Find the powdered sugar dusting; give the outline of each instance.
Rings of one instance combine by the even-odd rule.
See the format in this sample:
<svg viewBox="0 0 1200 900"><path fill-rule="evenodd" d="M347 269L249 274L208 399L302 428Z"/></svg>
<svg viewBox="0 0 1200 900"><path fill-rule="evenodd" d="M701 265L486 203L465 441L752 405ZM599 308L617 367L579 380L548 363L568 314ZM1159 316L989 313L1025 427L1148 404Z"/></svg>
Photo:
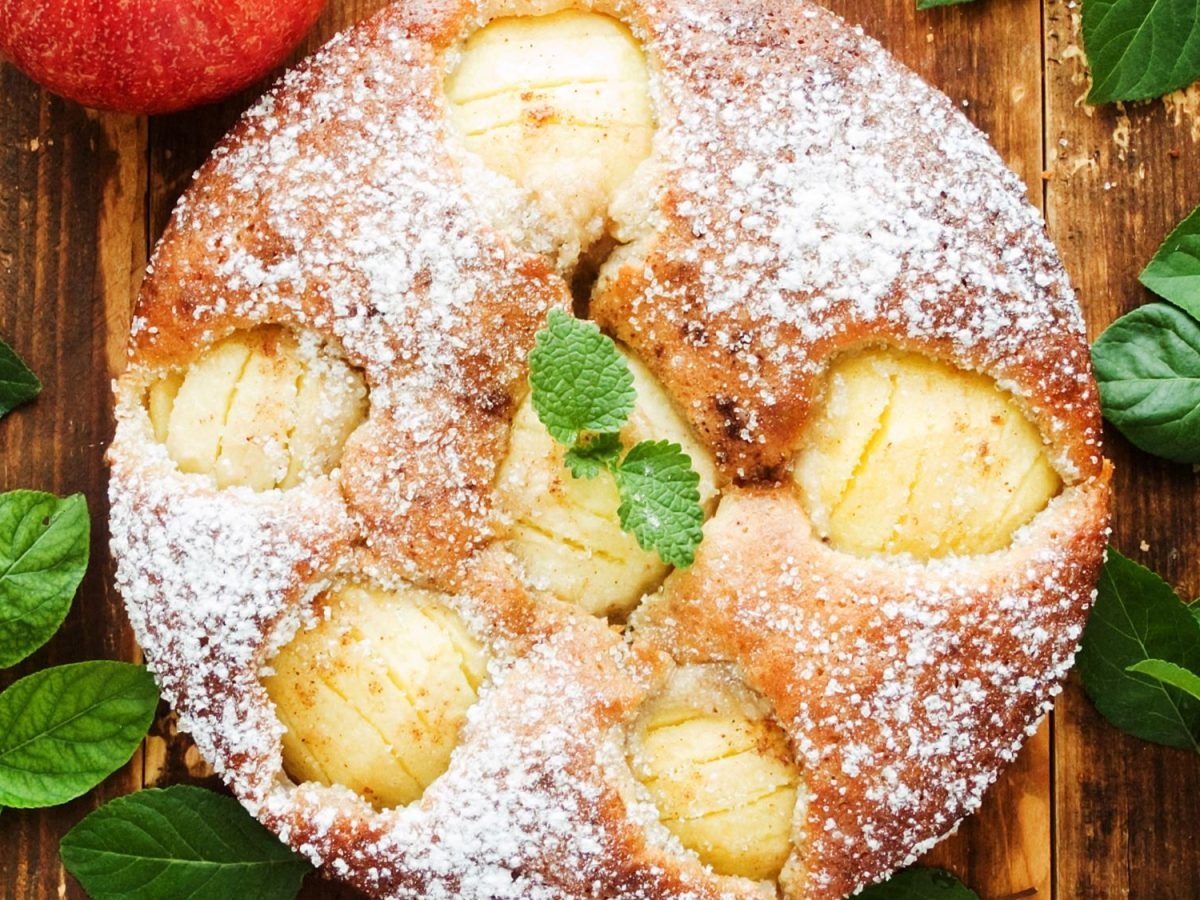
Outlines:
<svg viewBox="0 0 1200 900"><path fill-rule="evenodd" d="M493 666L492 679L470 713L463 742L446 773L429 788L419 803L368 817L361 801L339 788L276 789L258 812L334 873L360 875L370 866L372 889L386 896L409 898L538 898L597 897L647 898L667 896L688 900L762 896L748 885L717 890L702 876L695 881L651 867L631 881L624 835L609 822L595 820L595 810L618 803L596 749L613 754L608 703L618 703L631 687L618 668L629 665L624 650L610 638L608 656L597 669L584 653L599 650L593 622L567 622L551 638L515 660ZM355 841L328 843L327 837L343 829L356 833ZM380 860L403 860L392 868Z"/></svg>
<svg viewBox="0 0 1200 900"><path fill-rule="evenodd" d="M132 626L165 697L181 714L181 726L192 733L201 751L243 796L254 796L274 774L263 762L277 745L279 728L256 676L264 661L264 637L284 615L294 615L313 588L313 574L333 569L352 536L352 527L326 482L311 492L254 492L237 488L215 495L203 475L181 478L162 452L157 460L142 460L135 465L115 452L110 520L117 586L124 598ZM116 447L137 427L129 419L119 425Z"/></svg>
<svg viewBox="0 0 1200 900"><path fill-rule="evenodd" d="M697 427L711 436L721 435L720 455L738 477L754 479L762 467L775 473L794 449L816 376L837 351L866 343L887 343L934 354L964 368L985 372L1013 392L1045 434L1066 476L1097 467L1099 434L1082 317L1036 210L1025 200L1023 188L976 129L941 95L898 66L875 42L812 8L777 28L764 28L761 5L741 2L717 8L697 2L657 20L651 46L666 60L661 84L676 116L670 124L671 158L660 184L659 210L674 222L674 233L623 224L641 252L622 254L606 271L593 307L599 320L651 359L672 390L692 400ZM724 390L716 409L712 381L721 378Z"/></svg>
<svg viewBox="0 0 1200 900"><path fill-rule="evenodd" d="M817 540L795 497L783 491L731 491L709 525L695 567L670 576L661 595L644 604L633 621L639 634L663 643L689 663L731 659L739 663L749 683L770 698L804 758L810 798L809 889L812 896L842 897L927 848L978 806L983 793L1049 707L1077 649L1105 539L1106 493L1100 485L1069 489L1016 537L1010 549L986 556L944 559L922 564L876 559L849 560Z"/></svg>
<svg viewBox="0 0 1200 900"><path fill-rule="evenodd" d="M180 202L133 321L130 371L119 384L111 495L117 582L162 690L237 796L293 846L379 897L554 898L775 897L776 887L717 876L667 836L625 765L622 735L668 667L667 659L732 662L771 703L806 765L808 808L781 886L787 897L836 898L913 857L966 815L1045 710L1072 658L1102 548L1107 501L1094 394L1078 308L1017 179L948 102L892 62L872 41L806 2L759 0L615 3L650 52L660 121L654 156L629 184L655 196L618 200L615 230L632 241L610 260L592 303L597 318L652 366L725 466L724 495L694 569L674 575L623 636L480 570L496 563L491 488L525 376L525 355L548 309L569 303L562 253L511 188L446 144L440 87L455 26L479 20L479 9L401 3L332 43L255 106ZM1042 431L1068 488L999 554L923 565L843 557L816 543L789 487L777 487L830 354L868 342L899 344L988 374L1021 400ZM278 723L258 678L277 645L299 626L315 593L346 573L383 582L401 577L444 589L492 654L491 672L448 769L415 804L379 813L344 788L291 784L282 773ZM363 375L371 391L369 420L349 440L340 467L286 491L215 490L203 477L180 475L153 438L142 402L148 381L233 330L274 322L330 340Z"/></svg>

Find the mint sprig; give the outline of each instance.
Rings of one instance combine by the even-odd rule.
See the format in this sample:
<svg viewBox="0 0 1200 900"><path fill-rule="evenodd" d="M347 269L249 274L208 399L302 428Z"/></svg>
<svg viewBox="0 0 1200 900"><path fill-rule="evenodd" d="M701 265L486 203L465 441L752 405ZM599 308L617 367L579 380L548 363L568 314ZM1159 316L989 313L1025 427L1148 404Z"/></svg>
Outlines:
<svg viewBox="0 0 1200 900"><path fill-rule="evenodd" d="M150 789L116 799L87 816L62 839L59 852L65 866L94 900L172 900L183 897L193 900L224 900L231 897L252 897L258 900L288 900L296 895L311 865L286 847L232 799L197 787L175 786L164 790Z"/></svg>
<svg viewBox="0 0 1200 900"><path fill-rule="evenodd" d="M1190 213L1167 237L1150 262L1138 278L1145 287L1189 313L1200 321L1200 207Z"/></svg>
<svg viewBox="0 0 1200 900"><path fill-rule="evenodd" d="M622 528L632 533L643 549L655 549L664 562L680 568L687 568L694 562L696 549L702 539L703 509L700 504L699 477L680 445L665 441L643 441L634 446L619 464L612 467L621 499L618 512Z"/></svg>
<svg viewBox="0 0 1200 900"><path fill-rule="evenodd" d="M632 371L612 340L593 323L580 320L561 310L552 310L546 327L537 334L530 356L530 382L534 409L543 425L557 441L567 447L564 463L575 478L592 479L607 471L614 476L620 497L618 513L622 528L633 534L642 549L656 552L665 563L682 568L692 565L701 538L704 515L699 492L699 477L680 445L664 441L643 441L624 454L619 432L633 412L636 396Z"/></svg>
<svg viewBox="0 0 1200 900"><path fill-rule="evenodd" d="M1145 664L1158 660L1193 674L1200 674L1200 621L1161 577L1110 548L1098 587L1098 596L1083 637L1077 665L1086 691L1099 711L1115 726L1141 739L1200 752L1200 701L1172 681L1159 666Z"/></svg>
<svg viewBox="0 0 1200 900"><path fill-rule="evenodd" d="M1139 449L1180 463L1200 463L1200 209L1196 209L1173 230L1139 278L1144 285L1170 302L1145 304L1113 322L1093 345L1092 354L1104 416Z"/></svg>
<svg viewBox="0 0 1200 900"><path fill-rule="evenodd" d="M529 359L534 408L541 422L557 441L569 447L575 445L583 432L604 433L618 432L634 409L635 396L632 373L611 339L601 333L596 324L576 319L562 310L552 310L549 315L547 326L535 335L535 344Z"/></svg>
<svg viewBox="0 0 1200 900"><path fill-rule="evenodd" d="M1092 71L1093 83L1088 96L1088 103L1150 99L1183 87L1200 78L1200 9L1195 0L1084 0L1082 7L1082 32L1086 54Z"/></svg>
<svg viewBox="0 0 1200 900"><path fill-rule="evenodd" d="M606 433L584 438L566 451L564 462L575 478L591 480L605 470L612 470L620 460L622 448L619 433Z"/></svg>
<svg viewBox="0 0 1200 900"><path fill-rule="evenodd" d="M978 900L978 895L963 885L961 881L949 872L939 869L920 866L916 866L898 871L886 881L866 888L857 896L862 900Z"/></svg>
<svg viewBox="0 0 1200 900"><path fill-rule="evenodd" d="M129 760L149 729L159 697L152 677L142 666L101 660L48 668L17 681L0 694L0 806L35 808L62 804L89 791ZM88 565L90 525L85 497L78 495L65 498L34 491L15 491L0 495L0 669L20 661L45 643L62 624Z"/></svg>
<svg viewBox="0 0 1200 900"><path fill-rule="evenodd" d="M1164 303L1147 303L1115 321L1093 345L1092 354L1104 416L1135 445L1148 452L1177 462L1200 463L1200 323L1181 309Z"/></svg>
<svg viewBox="0 0 1200 900"><path fill-rule="evenodd" d="M18 680L0 695L0 806L35 808L60 804L86 793L127 762L144 739L157 709L158 693L152 676L142 666L112 661L96 661L53 667Z"/></svg>
<svg viewBox="0 0 1200 900"><path fill-rule="evenodd" d="M31 491L15 491L0 495L0 667L12 666L46 643L63 623L88 564L90 527L86 501L82 495L60 498L50 494Z"/></svg>
<svg viewBox="0 0 1200 900"><path fill-rule="evenodd" d="M29 368L5 342L0 339L0 418L18 406L36 397L42 388L40 381Z"/></svg>
<svg viewBox="0 0 1200 900"><path fill-rule="evenodd" d="M917 0L917 10L926 10L944 6L964 4L974 0Z"/></svg>
<svg viewBox="0 0 1200 900"><path fill-rule="evenodd" d="M1128 667L1125 671L1146 675L1166 685L1174 687L1200 702L1200 675L1171 662L1158 659L1146 659Z"/></svg>

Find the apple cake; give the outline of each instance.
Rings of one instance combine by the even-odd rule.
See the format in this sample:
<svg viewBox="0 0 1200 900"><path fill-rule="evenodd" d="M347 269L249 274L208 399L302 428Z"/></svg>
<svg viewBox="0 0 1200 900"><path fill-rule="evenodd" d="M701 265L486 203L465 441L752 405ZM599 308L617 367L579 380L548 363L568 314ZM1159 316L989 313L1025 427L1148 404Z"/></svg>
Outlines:
<svg viewBox="0 0 1200 900"><path fill-rule="evenodd" d="M966 816L1048 709L1074 656L1104 551L1109 478L1081 314L1038 215L985 139L943 98L857 30L805 0L430 0L396 5L342 35L280 80L217 148L177 207L137 301L111 451L111 534L119 587L149 664L200 750L258 819L334 877L388 898L841 898L917 857ZM528 352L552 309L588 318L614 340L632 373L638 400L622 437L674 441L691 457L706 521L694 565L674 570L622 529L612 477L576 479L529 401Z"/></svg>

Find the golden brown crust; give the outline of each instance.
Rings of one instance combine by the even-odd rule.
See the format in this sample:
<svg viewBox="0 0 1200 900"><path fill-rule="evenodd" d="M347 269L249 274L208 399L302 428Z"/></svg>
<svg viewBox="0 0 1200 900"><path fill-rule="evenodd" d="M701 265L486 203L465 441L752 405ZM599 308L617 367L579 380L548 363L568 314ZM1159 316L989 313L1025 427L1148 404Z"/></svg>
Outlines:
<svg viewBox="0 0 1200 900"><path fill-rule="evenodd" d="M950 104L837 19L805 2L777 0L617 0L600 8L624 18L648 49L660 122L653 155L614 204L615 229L625 244L603 268L591 314L651 366L723 466L724 492L693 569L677 573L636 613L628 636L528 590L495 540L492 487L526 378L525 356L549 309L571 303L566 280L494 213L520 193L494 197L445 135L440 79L459 39L500 10L546 13L572 3L415 0L383 11L289 74L218 147L173 216L137 305L128 372L118 385L117 433L112 452L113 549L132 622L166 695L235 792L288 842L377 897L662 898L772 897L776 888L714 875L669 837L625 762L624 733L675 662L731 662L770 703L800 752L810 795L801 841L781 880L786 897L838 898L898 866L965 816L1046 708L1071 661L1100 564L1108 515L1108 468L1099 451L1099 413L1081 321L1063 272L1016 180ZM815 540L787 473L829 360L862 344L894 344L988 374L1012 393L1039 428L1067 488L1000 553L921 564L844 556ZM285 781L275 718L258 678L263 663L297 629L317 592L347 577L424 583L442 589L497 661L449 769L413 806L377 813L348 791ZM218 491L202 476L181 475L153 439L142 401L148 382L232 331L270 322L320 333L362 371L371 391L371 416L349 441L339 470L287 492Z"/></svg>
<svg viewBox="0 0 1200 900"><path fill-rule="evenodd" d="M440 71L429 47L379 77L373 67L398 39L385 16L359 28L337 71L307 62L289 76L289 83L244 118L215 150L171 219L138 302L129 353L131 370L160 370L189 361L200 348L238 329L268 323L315 329L338 340L351 363L363 369L372 393L372 417L346 450L344 489L352 512L364 522L374 546L412 577L449 587L463 562L490 536L489 488L506 447L508 421L524 391L524 357L549 308L569 305L569 292L544 258L514 249L480 222L460 213L450 226L437 218L468 206L440 131L441 108L430 99L440 88ZM431 271L437 253L426 253L425 265L410 265L405 241L460 241L461 291L444 290L445 274ZM333 81L359 80L355 117L330 109L319 116L319 125L290 132L276 130L289 115L326 103ZM377 125L407 119L436 123L421 135L428 151L412 166L395 159L404 134L379 134ZM425 218L394 215L383 203L405 204L394 182L406 181L448 194ZM375 195L357 200L339 187L342 178ZM461 464L446 466L448 454Z"/></svg>
<svg viewBox="0 0 1200 900"><path fill-rule="evenodd" d="M650 24L659 39L664 94L675 109L666 130L678 129L688 155L670 160L656 174L654 213L624 225L632 245L603 273L591 316L645 359L708 441L730 477L741 482L779 481L793 454L824 367L835 354L869 342L919 351L991 376L1014 393L1078 478L1100 472L1100 422L1085 333L1064 271L1018 181L947 101L844 26L791 4L749 0L721 5L726 31L715 36L706 20L663 17Z"/></svg>
<svg viewBox="0 0 1200 900"><path fill-rule="evenodd" d="M978 802L972 780L992 777L1012 757L1026 729L1048 709L1047 699L1070 666L1102 556L1109 510L1108 471L1054 500L1053 514L1039 518L1007 551L985 557L912 565L849 558L816 539L796 496L788 490L731 490L707 528L696 565L669 578L661 594L642 605L633 624L639 637L669 648L679 663L735 662L750 685L769 699L803 754L809 795L809 867L822 879L809 885L805 896L839 898L942 836Z"/></svg>

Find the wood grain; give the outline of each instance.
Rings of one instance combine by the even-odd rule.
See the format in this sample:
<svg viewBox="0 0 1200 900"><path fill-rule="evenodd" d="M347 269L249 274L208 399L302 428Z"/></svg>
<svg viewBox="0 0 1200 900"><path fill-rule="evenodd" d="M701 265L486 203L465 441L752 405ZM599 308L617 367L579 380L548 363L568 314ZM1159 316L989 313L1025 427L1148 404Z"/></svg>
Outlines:
<svg viewBox="0 0 1200 900"><path fill-rule="evenodd" d="M96 658L135 660L137 651L113 585L108 555L106 473L101 456L111 434L110 369L128 327L129 296L145 264L145 125L137 119L91 113L47 94L7 66L0 70L0 336L11 343L39 375L46 387L38 400L0 422L0 490L26 488L86 495L92 516L91 567L60 635L26 662L0 674L0 688L44 666ZM99 790L64 806L41 812L6 810L0 817L0 896L18 899L83 895L68 884L58 862L58 837L100 803L141 786L136 764L109 779Z"/></svg>
<svg viewBox="0 0 1200 900"><path fill-rule="evenodd" d="M148 120L89 113L45 93L9 67L0 65L0 334L28 360L48 386L41 399L0 423L0 489L27 487L87 494L94 519L93 564L63 633L27 663L0 675L0 687L44 665L89 658L138 659L112 580L106 545L103 452L111 433L108 382L122 364L130 311L150 242L160 234L179 194L220 137L264 87L260 84L223 103L183 114ZM1079 5L1062 0L991 0L919 13L911 0L827 0L827 5L862 27L959 104L1025 181L1032 201L1042 206L1081 296L1094 337L1113 318L1147 299L1135 277L1164 235L1200 198L1200 90L1134 108L1089 110L1078 102L1088 86L1075 23ZM982 897L1141 898L1192 900L1200 894L1200 759L1122 736L1098 717L1077 684L1070 684L1056 709L1053 726L1043 728L988 794L983 809L927 858L960 874ZM183 781L216 784L195 750L164 709L141 756L92 795L53 811L0 814L0 900L83 896L57 863L57 839L103 800L142 785ZM1187 596L1200 594L1200 509L1196 471L1151 460L1112 435L1108 450L1118 464L1118 513L1114 541L1123 551L1158 570ZM387 0L334 0L297 57L384 4ZM350 898L356 894L310 879L305 898Z"/></svg>
<svg viewBox="0 0 1200 900"><path fill-rule="evenodd" d="M1089 85L1078 30L1078 7L1063 0L1047 0L1044 6L1046 57L1047 212L1050 229L1079 293L1094 337L1118 316L1153 298L1137 285L1137 275L1172 227L1200 202L1199 90L1127 108L1113 105L1093 110L1081 101ZM1059 896L1191 900L1200 895L1200 849L1196 838L1200 814L1200 756L1140 742L1115 730L1098 715L1073 677L1055 711L1056 877ZM1127 555L1159 572L1188 599L1200 592L1200 479L1194 468L1167 463L1135 450L1111 430L1105 446L1116 467L1116 509L1113 544Z"/></svg>

